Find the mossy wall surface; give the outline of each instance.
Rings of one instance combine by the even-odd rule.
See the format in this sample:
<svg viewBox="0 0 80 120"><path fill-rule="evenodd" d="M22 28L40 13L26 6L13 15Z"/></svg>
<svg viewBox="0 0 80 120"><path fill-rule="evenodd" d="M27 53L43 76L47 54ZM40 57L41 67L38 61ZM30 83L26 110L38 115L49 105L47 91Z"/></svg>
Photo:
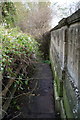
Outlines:
<svg viewBox="0 0 80 120"><path fill-rule="evenodd" d="M58 25L59 26L57 26L51 30L51 35L50 52L50 56L51 64L53 72L54 78L54 83L55 99L55 103L57 107L56 109L59 111L60 111L62 118L66 118L64 117L71 118L80 118L80 10L74 13L74 14L67 18L60 21Z"/></svg>

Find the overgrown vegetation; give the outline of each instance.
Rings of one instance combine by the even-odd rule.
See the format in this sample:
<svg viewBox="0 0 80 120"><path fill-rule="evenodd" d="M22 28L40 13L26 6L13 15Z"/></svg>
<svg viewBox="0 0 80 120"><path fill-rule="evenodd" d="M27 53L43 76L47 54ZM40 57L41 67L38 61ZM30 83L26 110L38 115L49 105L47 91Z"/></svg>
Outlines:
<svg viewBox="0 0 80 120"><path fill-rule="evenodd" d="M2 23L6 25L8 27L14 27L15 25L16 13L16 9L13 2L4 2L0 3L0 5L2 13L1 12L2 16Z"/></svg>
<svg viewBox="0 0 80 120"><path fill-rule="evenodd" d="M43 54L43 56L42 56L44 60L49 60L49 55L50 41L51 37L50 32L49 30L48 32L46 32L41 36L38 38L37 39L38 43L40 44L39 48L40 50Z"/></svg>
<svg viewBox="0 0 80 120"><path fill-rule="evenodd" d="M41 55L44 59L41 61L48 64L50 64L49 57L50 34L50 32L51 26L50 26L53 15L52 14L51 6L51 2L40 2L40 0L39 0L36 2L27 2L27 0L23 4L24 1L22 0L20 1L22 2L0 2L0 73L2 73L2 83L2 90L0 94L3 98L3 106L7 99L11 99L10 96L11 94L12 96L12 92L13 88L18 88L17 91L13 97L13 106L15 105L18 110L20 109L18 105L17 107L17 101L15 104L15 98L17 98L23 95L28 95L32 94L36 87L37 86L37 81L35 82L33 78L31 80L30 77L34 70L34 60ZM53 4L54 11L55 15L62 16L69 14L69 12L72 12L71 9L73 10L73 4L69 9L71 10L67 11L66 10L68 9L64 8L63 8L57 4ZM76 5L76 9L79 9L80 3L79 1ZM36 83L35 85L30 88L30 84L31 86L33 82L34 83ZM59 11L63 11L61 13L61 15ZM4 112L6 113L6 109ZM75 8L75 3L74 6ZM41 50L41 54L40 52Z"/></svg>
<svg viewBox="0 0 80 120"><path fill-rule="evenodd" d="M15 81L13 81L17 83L17 84L21 83L21 79L26 79L29 75L31 72L33 68L33 55L37 56L39 51L38 52L38 48L39 44L29 35L27 35L23 33L17 28L5 29L4 27L0 26L0 36L1 42L0 47L2 47L2 59L0 60L1 68L2 72L3 70L3 84L7 83L8 81L13 79L14 77ZM26 84L28 83L26 82L25 82Z"/></svg>
<svg viewBox="0 0 80 120"><path fill-rule="evenodd" d="M47 30L48 32L50 28L50 24L49 24L52 18L51 13L50 2L41 2L37 1L39 2L29 2L31 3L25 2L25 4L24 4L21 2L14 2L16 3L10 2L4 2L0 3L1 4L2 20L2 24L7 27L7 28L12 27L18 26L24 33L27 33L33 36L37 41L40 45L40 47L39 47L43 54L43 56L42 57L46 59L49 57L49 45L50 39L47 38L47 36L45 37Z"/></svg>

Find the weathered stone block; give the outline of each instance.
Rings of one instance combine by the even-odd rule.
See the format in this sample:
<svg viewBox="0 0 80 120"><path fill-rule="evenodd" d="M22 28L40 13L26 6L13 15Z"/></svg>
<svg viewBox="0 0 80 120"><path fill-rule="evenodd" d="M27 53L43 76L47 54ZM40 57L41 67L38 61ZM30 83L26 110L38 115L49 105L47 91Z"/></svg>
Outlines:
<svg viewBox="0 0 80 120"><path fill-rule="evenodd" d="M58 95L60 98L61 101L58 101L61 103L62 100L63 104L67 119L68 118L80 118L79 113L80 115L80 10L79 10L73 14L69 17L65 19L62 19L57 26L50 31L51 33L50 53L50 55L51 63L54 75L54 77L57 89ZM71 104L72 103L74 104Z"/></svg>

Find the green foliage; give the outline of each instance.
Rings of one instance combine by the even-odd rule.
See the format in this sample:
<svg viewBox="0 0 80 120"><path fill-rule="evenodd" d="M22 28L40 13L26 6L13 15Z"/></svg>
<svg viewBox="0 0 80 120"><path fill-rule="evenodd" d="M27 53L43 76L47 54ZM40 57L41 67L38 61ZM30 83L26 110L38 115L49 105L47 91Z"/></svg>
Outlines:
<svg viewBox="0 0 80 120"><path fill-rule="evenodd" d="M3 23L6 23L7 25L7 27L11 27L14 26L15 22L16 9L13 2L3 2L1 3L0 4L1 4L2 18Z"/></svg>
<svg viewBox="0 0 80 120"><path fill-rule="evenodd" d="M10 109L20 110L20 107L17 102L16 99L13 99L11 103L11 107L13 108Z"/></svg>
<svg viewBox="0 0 80 120"><path fill-rule="evenodd" d="M0 50L2 53L0 56L1 60L0 58L1 70L3 71L3 75L5 75L9 78L10 76L10 78L15 76L18 74L15 72L19 65L23 65L23 69L22 67L23 70L25 66L27 67L27 71L25 71L27 75L27 72L30 72L29 69L32 64L31 61L32 61L31 57L34 53L37 57L38 51L38 43L29 35L27 35L23 33L18 29L20 28L6 29L4 27L0 26ZM16 84L20 85L21 83L22 85L21 77L22 79L22 76L18 76L18 80L16 80ZM28 84L28 81L25 81L25 84ZM20 75L21 75L25 76L21 73Z"/></svg>
<svg viewBox="0 0 80 120"><path fill-rule="evenodd" d="M28 85L29 80L27 80L26 79L25 84Z"/></svg>
<svg viewBox="0 0 80 120"><path fill-rule="evenodd" d="M50 39L50 31L46 32L38 39L37 40L40 44L39 48L42 53L43 53L42 57L44 58L42 59L48 60L49 58L49 53L50 41L51 37Z"/></svg>
<svg viewBox="0 0 80 120"><path fill-rule="evenodd" d="M17 110L20 110L20 108L18 104L16 107Z"/></svg>
<svg viewBox="0 0 80 120"><path fill-rule="evenodd" d="M44 61L42 62L44 63L51 64L50 60L46 60Z"/></svg>

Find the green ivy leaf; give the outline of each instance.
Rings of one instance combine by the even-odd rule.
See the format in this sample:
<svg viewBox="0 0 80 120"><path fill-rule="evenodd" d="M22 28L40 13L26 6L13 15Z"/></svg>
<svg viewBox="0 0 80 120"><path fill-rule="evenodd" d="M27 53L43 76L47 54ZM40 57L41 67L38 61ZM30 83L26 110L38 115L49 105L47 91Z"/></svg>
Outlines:
<svg viewBox="0 0 80 120"><path fill-rule="evenodd" d="M26 80L25 83L27 86L29 81L27 80Z"/></svg>

